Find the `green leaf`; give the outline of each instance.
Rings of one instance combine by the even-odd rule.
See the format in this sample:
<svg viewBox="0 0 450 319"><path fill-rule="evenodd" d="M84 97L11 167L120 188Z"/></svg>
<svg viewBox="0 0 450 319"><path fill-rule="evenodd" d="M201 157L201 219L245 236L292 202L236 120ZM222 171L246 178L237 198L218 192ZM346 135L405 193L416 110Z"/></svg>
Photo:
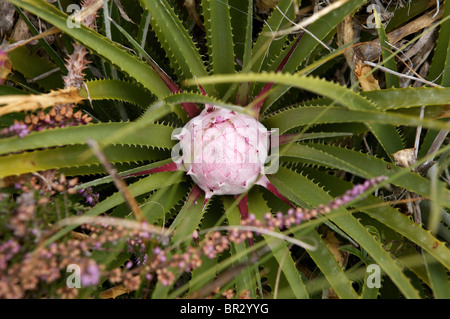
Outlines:
<svg viewBox="0 0 450 319"><path fill-rule="evenodd" d="M369 288L368 280L370 279L371 272L365 271L365 277L364 279L363 286L361 294L361 299L377 299L378 297L380 288L376 287L373 287ZM381 282L381 277L380 280Z"/></svg>
<svg viewBox="0 0 450 319"><path fill-rule="evenodd" d="M291 25L290 21L286 17L292 20L295 19L294 7L293 6L293 1L289 0L281 0L277 5L279 9L273 10L270 16L266 21L263 28L254 45L251 55L252 56L251 63L251 71L256 73L260 71L265 61L272 61L284 47L287 37L286 35L279 38L268 36L269 33L274 32Z"/></svg>
<svg viewBox="0 0 450 319"><path fill-rule="evenodd" d="M200 55L191 37L180 20L176 15L172 7L164 0L141 0L141 5L151 13L151 24L163 48L166 52L173 68L174 67L178 77L183 78L187 77L191 78L195 76L200 77L209 75ZM207 86L203 88L210 95L214 96L214 90L212 86Z"/></svg>
<svg viewBox="0 0 450 319"><path fill-rule="evenodd" d="M73 28L68 26L67 22L68 16L44 0L11 0L10 2L21 7L47 21L102 57L109 61L134 78L146 88L158 97L162 97L170 94L170 91L152 68L109 39L90 29L81 24L79 28Z"/></svg>
<svg viewBox="0 0 450 319"><path fill-rule="evenodd" d="M413 242L427 252L441 264L450 269L450 251L445 244L432 235L428 230L423 229L423 227L415 223L407 216L401 213L396 209L384 202L380 198L370 195L351 205L373 218L384 224L402 236ZM351 189L354 185L335 176L315 171L313 175L315 179L319 179L321 183L332 196L339 196L347 190Z"/></svg>
<svg viewBox="0 0 450 319"><path fill-rule="evenodd" d="M234 73L234 56L233 39L228 1L229 0L214 1L216 0L204 0L201 2L203 11L204 23L206 31L207 44L209 51L209 55L213 74L221 74ZM223 96L228 86L218 85L217 88L220 96Z"/></svg>
<svg viewBox="0 0 450 319"><path fill-rule="evenodd" d="M100 164L96 165L92 165L75 167L62 168L58 170L66 176L70 176L91 175L103 175L107 173L105 167ZM119 172L126 171L136 167L139 164L133 163L116 163L112 165L114 165L115 169Z"/></svg>
<svg viewBox="0 0 450 319"><path fill-rule="evenodd" d="M25 91L8 85L0 85L0 96L11 95L25 95L29 93Z"/></svg>
<svg viewBox="0 0 450 319"><path fill-rule="evenodd" d="M439 240L428 231L423 229L421 226L415 223L409 218L390 206L385 205L381 206L383 203L381 200L373 196L371 196L363 200L353 206L368 214L392 229L421 247L446 267L450 269L450 250L446 247L445 243ZM374 206L380 206L377 208L369 208Z"/></svg>
<svg viewBox="0 0 450 319"><path fill-rule="evenodd" d="M302 279L296 267L286 243L280 239L263 234L263 238L270 249L289 285L290 290L291 290L296 298L301 299L308 299L309 297ZM270 212L270 209L265 202L261 194L257 191L252 189L248 194L249 212L255 215L256 219L263 220L266 212ZM266 276L276 276L276 272L274 268Z"/></svg>
<svg viewBox="0 0 450 319"><path fill-rule="evenodd" d="M235 46L236 58L242 60L242 72L247 72L251 69L251 65L253 38L253 0L248 0L244 1L240 0L230 0L236 6L241 6L246 5L246 8L241 8L241 10L232 10L231 13L232 22L234 33L233 31ZM240 83L236 98L236 104L241 105L247 105L250 93L250 83L246 82L244 83ZM243 13L245 17L241 17Z"/></svg>
<svg viewBox="0 0 450 319"><path fill-rule="evenodd" d="M409 168L405 168L399 167L376 157L356 151L335 146L319 144L303 144L292 144L281 146L279 151L281 156L306 159L312 163L344 170L358 176L368 179L379 176L393 177L388 180L393 184L424 196L430 196L431 188L431 184L429 180L416 173L412 173ZM441 182L438 186L445 189L445 185ZM447 205L450 205L450 203L447 199Z"/></svg>
<svg viewBox="0 0 450 319"><path fill-rule="evenodd" d="M253 40L252 36L253 26L253 1L249 0L229 0L231 23L233 34L234 49L236 58L242 61L242 66L247 67L250 62Z"/></svg>
<svg viewBox="0 0 450 319"><path fill-rule="evenodd" d="M394 109L416 107L425 105L430 106L446 104L450 98L450 88L432 87L423 87L413 88L410 87L406 88L398 88L358 92L359 94L373 102L377 107L380 110L384 111ZM319 98L311 101L300 103L301 106L316 105L330 105L333 101L328 98Z"/></svg>
<svg viewBox="0 0 450 319"><path fill-rule="evenodd" d="M203 193L195 202L190 195L188 198L174 220L169 229L175 232L172 238L172 243L179 245L186 241L190 242L193 233L198 227L203 216L204 212L203 207L205 198Z"/></svg>
<svg viewBox="0 0 450 319"><path fill-rule="evenodd" d="M203 95L199 93L185 92L187 93L180 93L171 95L165 98L164 101L169 104L175 105L187 102L206 104L214 105L219 106L243 113L245 113L246 109L240 106L237 106L233 104L226 103L221 100L208 96Z"/></svg>
<svg viewBox="0 0 450 319"><path fill-rule="evenodd" d="M317 242L316 250L307 250L308 253L323 273L338 296L342 299L358 299L359 297L353 288L352 283L348 278L342 268L337 262L335 258L320 236L316 231L312 230L305 235L309 236Z"/></svg>
<svg viewBox="0 0 450 319"><path fill-rule="evenodd" d="M287 74L273 73L267 73L261 74L249 73L244 74L212 76L208 78L198 79L201 83L221 83L241 81L266 82L273 82L303 89L331 98L337 103L339 103L353 110L377 110L375 105L360 95L346 88L335 83L308 76L299 76ZM394 127L380 124L375 124L365 123L369 128L389 155L403 148L403 143L399 134Z"/></svg>
<svg viewBox="0 0 450 319"><path fill-rule="evenodd" d="M63 147L48 149L37 151L8 155L0 157L0 177L23 174L33 172L42 171L50 169L55 169L100 164L99 160L95 156L83 157L79 155L89 152L89 148L84 145L75 145ZM167 157L167 152L147 148L123 146L107 146L103 151L108 160L113 163L136 162L140 161L155 160Z"/></svg>
<svg viewBox="0 0 450 319"><path fill-rule="evenodd" d="M175 143L171 139L171 135L174 128L160 124L147 123L145 127L147 134L128 134L114 137L111 132L119 132L124 129L133 125L135 123L124 123L112 122L110 123L90 124L88 125L59 128L37 132L33 132L23 138L17 137L4 138L0 140L0 154L5 154L33 149L68 145L85 144L87 139L93 138L100 144L107 140L109 144L138 145L141 146L171 149Z"/></svg>
<svg viewBox="0 0 450 319"><path fill-rule="evenodd" d="M278 128L281 134L298 127L316 124L337 123L363 122L372 123L380 123L411 126L423 126L423 127L437 130L444 129L450 129L450 125L443 122L437 121L430 119L420 119L419 117L400 114L392 112L387 113L350 110L338 107L318 106L307 106L305 107L300 107L283 110L269 116L262 120L262 124L269 128Z"/></svg>
<svg viewBox="0 0 450 319"><path fill-rule="evenodd" d="M41 87L47 90L58 88L63 86L63 81L61 76L61 72L56 65L48 61L44 58L36 54L31 53L26 46L21 46L8 53L10 59L15 70L23 74L28 79L36 82ZM51 74L40 79L34 80L36 78L48 72ZM51 73L53 69L57 71L55 72Z"/></svg>
<svg viewBox="0 0 450 319"><path fill-rule="evenodd" d="M253 271L248 269L244 269L240 274L236 274L236 291L239 296L243 291L248 290L250 294L251 298L255 298L256 292L256 283L254 277L255 275ZM225 197L223 200L224 204L225 212L228 222L230 226L240 225L241 217L239 209L236 205L231 208L232 205L235 200L229 197ZM240 256L235 260L235 264L244 263L249 263L251 258L246 251L247 249L247 245L246 241L241 243L231 243L231 250L232 254Z"/></svg>
<svg viewBox="0 0 450 319"><path fill-rule="evenodd" d="M383 61L384 66L392 71L397 72L397 66L394 58L395 58L394 54L391 54L391 50L389 48L389 40L386 34L386 32L381 22L380 16L376 10L374 10L373 13L375 16L376 26L378 33L381 50ZM399 87L399 80L397 76L392 74L388 72L384 72L386 80L386 87L389 88L395 87Z"/></svg>
<svg viewBox="0 0 450 319"><path fill-rule="evenodd" d="M86 86L82 87L79 93L82 97L92 100L116 100L130 102L144 108L151 104L154 98L146 89L131 82L119 80L107 79L103 79L99 80L85 81Z"/></svg>
<svg viewBox="0 0 450 319"><path fill-rule="evenodd" d="M311 76L301 76L289 74L276 73L272 72L268 73L264 72L265 73L246 73L231 75L215 75L205 78L200 78L196 79L202 84L236 82L240 81L269 83L272 82L304 89L320 95L328 97L334 100L335 102L354 110L377 110L377 107L371 102L360 95L338 84L315 77ZM195 85L197 81L187 80L186 83L191 85Z"/></svg>
<svg viewBox="0 0 450 319"><path fill-rule="evenodd" d="M430 278L431 286L434 295L436 299L450 299L450 286L448 280L447 268L449 269L448 265L446 270L441 263L437 262L435 258L434 258L428 253L424 251L423 255L429 278Z"/></svg>
<svg viewBox="0 0 450 319"><path fill-rule="evenodd" d="M166 214L175 207L175 205L181 201L187 194L188 190L184 183L179 183L162 188L157 190L148 197L144 202L140 203L141 210L145 217L145 219L148 223L153 224L163 219Z"/></svg>
<svg viewBox="0 0 450 319"><path fill-rule="evenodd" d="M360 94L375 103L380 110L384 110L413 107L427 105L425 106L447 104L450 99L450 88L428 87L420 87L418 88L411 88L389 89L361 92Z"/></svg>
<svg viewBox="0 0 450 319"><path fill-rule="evenodd" d="M154 162L150 164L145 165L136 167L131 169L120 172L118 175L122 177L137 173L167 164L173 161L170 158L168 159ZM103 176L105 177L98 178L82 184L75 187L76 189L80 189L101 185L112 182L113 181L111 177L112 176ZM69 167L68 171L70 172L71 170ZM61 170L65 172L65 169ZM82 167L80 168L84 168L86 167Z"/></svg>
<svg viewBox="0 0 450 319"><path fill-rule="evenodd" d="M439 31L439 36L437 40L431 65L428 74L427 78L431 81L437 80L436 83L446 87L450 86L450 70L449 72L450 64L450 1L444 1L444 6L439 9L443 10L443 14ZM439 76L441 76L441 72L443 72L442 77L438 79Z"/></svg>
<svg viewBox="0 0 450 319"><path fill-rule="evenodd" d="M380 266L407 298L417 299L421 297L411 283L409 278L405 276L401 268L391 256L355 217L346 212L345 208L340 208L335 212L340 213L338 217L331 218L332 221L363 247L374 260ZM307 178L285 168L281 167L275 178L270 178L274 185L284 194L286 189L290 189L294 193L311 206L316 207L320 204L326 204L333 198ZM294 198L289 198L294 201Z"/></svg>
<svg viewBox="0 0 450 319"><path fill-rule="evenodd" d="M308 31L321 41L325 39L330 33L334 31L336 27L343 19L363 5L367 1L363 0L350 0L339 8L334 10L316 21L307 27ZM307 57L310 55L319 44L320 43L309 34L305 33L285 66L283 71L289 73L293 73L298 70ZM280 98L289 88L289 86L278 86L273 89L269 95L262 109L264 111L274 102ZM295 42L293 41L285 48L283 52L271 65L270 71L274 71L278 66L289 50Z"/></svg>
<svg viewBox="0 0 450 319"><path fill-rule="evenodd" d="M172 80L160 67L154 60L141 46L136 40L135 41L132 35L131 35L117 23L113 19L111 21L115 26L127 39L131 43L133 47L139 54L139 55L143 57L152 68L164 82L171 91L172 92L179 91L179 89L175 83ZM146 14L150 15L147 11Z"/></svg>

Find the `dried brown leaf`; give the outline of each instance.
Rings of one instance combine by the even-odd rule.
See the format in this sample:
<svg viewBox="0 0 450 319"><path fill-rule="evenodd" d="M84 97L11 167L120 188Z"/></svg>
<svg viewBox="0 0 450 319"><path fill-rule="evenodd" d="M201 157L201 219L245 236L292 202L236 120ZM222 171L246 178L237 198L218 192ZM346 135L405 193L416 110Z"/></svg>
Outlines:
<svg viewBox="0 0 450 319"><path fill-rule="evenodd" d="M2 84L6 78L10 73L12 69L12 64L7 54L2 51L0 51L0 84Z"/></svg>
<svg viewBox="0 0 450 319"><path fill-rule="evenodd" d="M442 10L436 15L436 10L434 10L418 18L413 20L407 24L391 32L387 35L389 42L394 45L409 35L413 34L423 29L430 27L435 21L439 20L442 16ZM360 43L358 47L359 53L363 56L365 60L373 61L379 58L381 51L379 39L377 38L370 42Z"/></svg>
<svg viewBox="0 0 450 319"><path fill-rule="evenodd" d="M89 239L91 237L88 235L83 233L72 231L71 234L74 239L81 240Z"/></svg>
<svg viewBox="0 0 450 319"><path fill-rule="evenodd" d="M363 63L363 61L359 59L355 59L354 66L354 73L359 81L362 90L365 91L379 90L380 88L378 81L373 75L371 67Z"/></svg>
<svg viewBox="0 0 450 319"><path fill-rule="evenodd" d="M398 151L392 155L394 158L396 166L397 165L403 167L408 167L414 164L417 160L416 153L416 149L414 148L407 148L409 149L405 149Z"/></svg>
<svg viewBox="0 0 450 319"><path fill-rule="evenodd" d="M437 118L439 119L446 118L450 118L450 104L449 104L442 106L442 110L441 112L438 116Z"/></svg>
<svg viewBox="0 0 450 319"><path fill-rule="evenodd" d="M255 0L256 7L260 13L266 13L272 9L278 4L279 0Z"/></svg>
<svg viewBox="0 0 450 319"><path fill-rule="evenodd" d="M114 299L119 296L125 294L129 292L129 291L124 285L120 285L106 290L100 293L100 298L105 299Z"/></svg>
<svg viewBox="0 0 450 319"><path fill-rule="evenodd" d="M0 116L13 112L32 111L39 109L43 109L60 104L78 103L84 99L79 94L77 89L73 87L69 87L69 88L52 91L49 93L37 95L16 95L0 96L0 105L5 105L0 107Z"/></svg>
<svg viewBox="0 0 450 319"><path fill-rule="evenodd" d="M202 21L197 12L195 0L185 0L184 5L186 7L189 14L189 15L202 30L205 31L205 28Z"/></svg>
<svg viewBox="0 0 450 319"><path fill-rule="evenodd" d="M330 231L328 231L325 238L323 239L325 243L328 247L330 251L333 255L341 267L344 265L346 256L345 257L345 253L341 250L338 248L341 246L341 242L337 239L334 232Z"/></svg>

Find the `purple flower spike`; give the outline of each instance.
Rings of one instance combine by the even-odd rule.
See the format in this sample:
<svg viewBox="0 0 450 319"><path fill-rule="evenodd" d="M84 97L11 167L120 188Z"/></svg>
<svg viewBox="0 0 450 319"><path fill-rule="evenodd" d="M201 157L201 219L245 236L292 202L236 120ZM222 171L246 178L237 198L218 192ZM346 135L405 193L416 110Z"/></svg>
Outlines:
<svg viewBox="0 0 450 319"><path fill-rule="evenodd" d="M299 207L295 210L290 208L286 215L281 212L277 212L274 216L269 212L264 215L263 221L255 219L252 213L249 218L241 221L242 226L251 226L263 229L271 230L275 228L284 229L289 228L292 226L298 225L305 220L315 218L319 214L326 214L334 210L336 210L352 201L372 187L373 187L386 180L388 177L381 176L366 181L362 184L355 185L352 189L347 191L344 195L333 200L326 205L321 204L315 209L304 209ZM212 247L204 247L204 251L206 255L210 256L214 255ZM240 237L240 233L235 231L231 233L231 237L236 238Z"/></svg>
<svg viewBox="0 0 450 319"><path fill-rule="evenodd" d="M376 186L383 181L387 180L387 176L381 176L367 180L362 184L357 184L351 189L345 192L344 196L338 197L333 200L327 205L322 207L320 211L322 213L327 213L330 209L335 210L344 205L354 200L365 192L371 188Z"/></svg>

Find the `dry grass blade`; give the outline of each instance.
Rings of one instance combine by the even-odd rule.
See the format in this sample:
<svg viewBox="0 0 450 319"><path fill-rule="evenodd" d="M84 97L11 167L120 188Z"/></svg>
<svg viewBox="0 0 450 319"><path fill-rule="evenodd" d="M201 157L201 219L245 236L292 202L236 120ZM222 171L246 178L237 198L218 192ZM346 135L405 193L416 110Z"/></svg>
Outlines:
<svg viewBox="0 0 450 319"><path fill-rule="evenodd" d="M96 0L95 2L79 11L74 14L73 17L74 21L78 22L82 22L86 19L92 16L103 6L104 0Z"/></svg>
<svg viewBox="0 0 450 319"><path fill-rule="evenodd" d="M319 19L329 13L345 4L345 3L349 1L350 0L341 0L335 2L311 16L301 21L300 23L296 24L292 27L286 29L271 33L269 33L269 35L274 37L278 37L291 33L301 30Z"/></svg>
<svg viewBox="0 0 450 319"><path fill-rule="evenodd" d="M387 68L377 64L369 61L364 61L363 63L375 68L377 68L385 72L387 72L396 75L400 77L409 79L414 80L418 82L423 82L421 83L427 84L433 87L440 87L442 88L443 87L427 80L416 77L411 76L397 72L391 70Z"/></svg>
<svg viewBox="0 0 450 319"><path fill-rule="evenodd" d="M141 222L145 220L144 216L140 207L136 200L129 190L126 184L119 176L116 169L111 165L104 154L101 150L97 142L90 139L86 141L89 147L90 147L94 154L100 161L106 170L113 180L116 187L120 192L133 213L137 221Z"/></svg>
<svg viewBox="0 0 450 319"><path fill-rule="evenodd" d="M60 32L60 30L59 29L55 27L51 27L51 28L35 36L16 42L12 44L9 44L3 47L4 52L9 52L19 47L26 45L35 40L42 39L44 38Z"/></svg>
<svg viewBox="0 0 450 319"><path fill-rule="evenodd" d="M125 228L126 229L134 230L151 233L160 236L166 236L171 233L166 229L156 226L145 223L141 223L133 220L128 220L120 218L99 216L77 216L75 217L70 217L59 220L55 225L56 229L57 228L73 225L91 224L98 225L107 225Z"/></svg>
<svg viewBox="0 0 450 319"><path fill-rule="evenodd" d="M0 116L14 112L31 111L42 109L61 104L78 103L84 99L78 93L78 89L73 87L54 91L49 93L37 95L9 95L0 97L0 105L5 105L0 108Z"/></svg>
<svg viewBox="0 0 450 319"><path fill-rule="evenodd" d="M431 25L442 17L442 11L435 16L436 11L432 11L412 21L404 26L397 29L387 34L388 39L391 44L395 44L409 35L413 34L423 29L430 27ZM381 51L379 39L377 38L370 42L359 43L358 50L363 57L367 60L373 61L379 58Z"/></svg>

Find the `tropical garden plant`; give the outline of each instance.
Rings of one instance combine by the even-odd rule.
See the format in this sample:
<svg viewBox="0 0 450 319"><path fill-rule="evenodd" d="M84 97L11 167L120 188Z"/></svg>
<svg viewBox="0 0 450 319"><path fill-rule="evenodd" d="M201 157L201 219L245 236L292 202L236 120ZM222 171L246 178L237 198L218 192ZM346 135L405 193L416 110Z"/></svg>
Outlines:
<svg viewBox="0 0 450 319"><path fill-rule="evenodd" d="M316 298L449 298L450 240L449 152L450 52L450 1L380 1L350 0L327 1L199 0L82 1L8 0L3 13L13 21L11 28L3 27L0 62L0 298Z"/></svg>

